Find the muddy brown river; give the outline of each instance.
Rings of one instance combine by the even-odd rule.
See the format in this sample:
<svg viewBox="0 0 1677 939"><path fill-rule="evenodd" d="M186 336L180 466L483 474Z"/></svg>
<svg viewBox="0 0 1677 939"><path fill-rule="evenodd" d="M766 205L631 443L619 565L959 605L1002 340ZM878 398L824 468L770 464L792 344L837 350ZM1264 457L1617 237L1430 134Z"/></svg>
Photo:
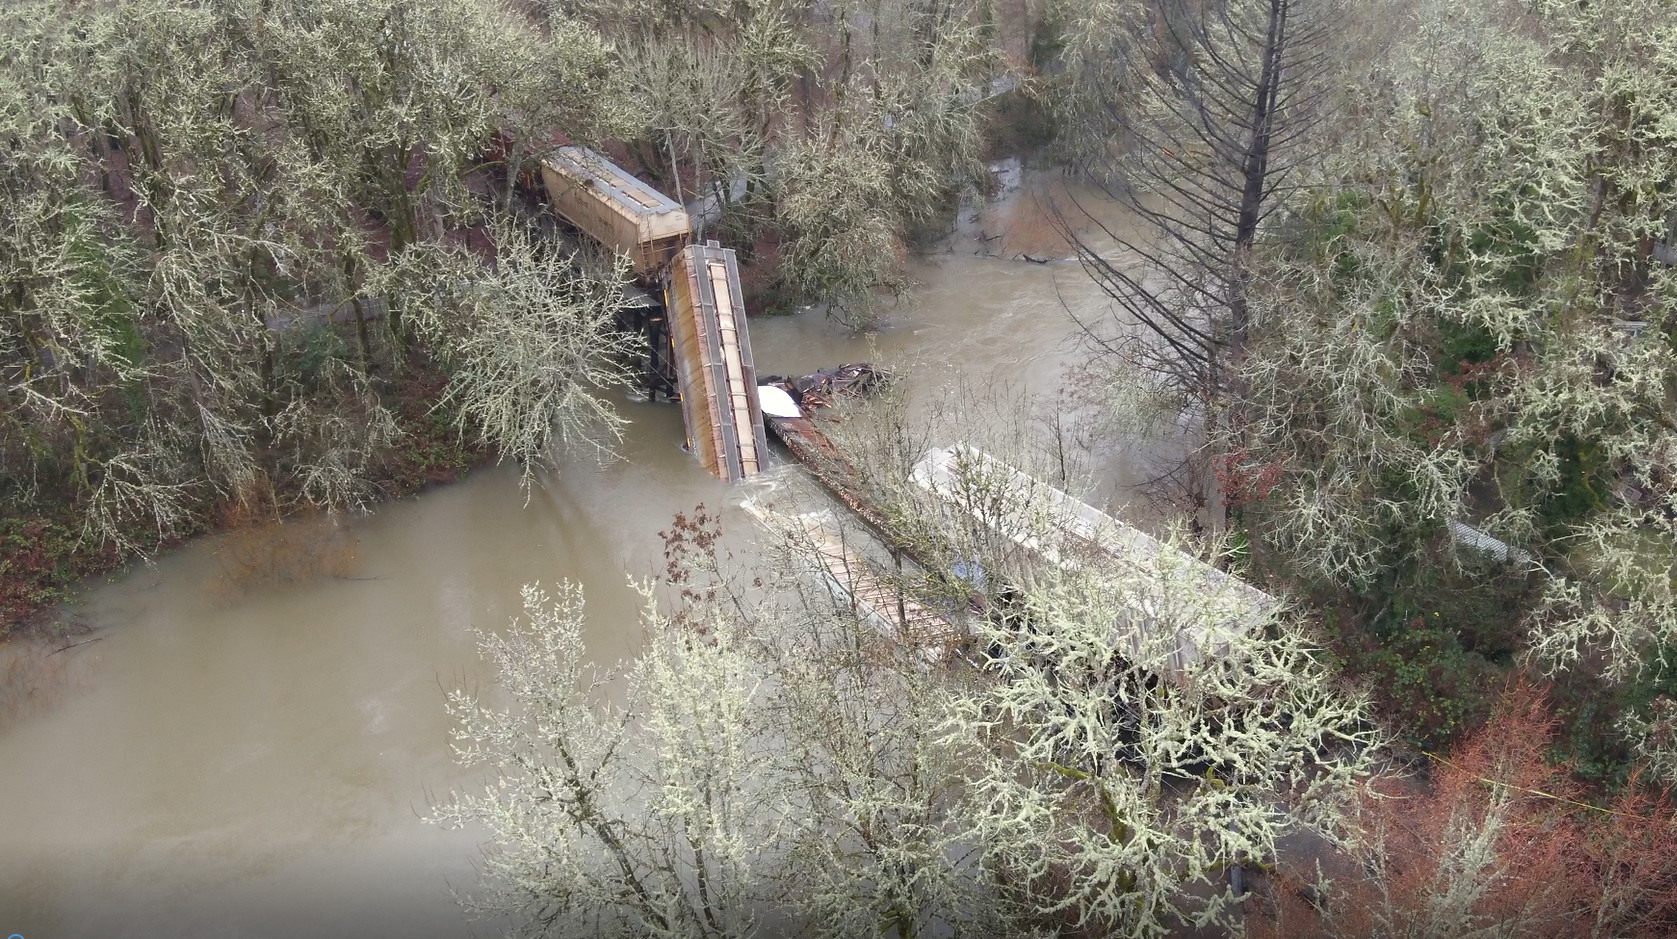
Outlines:
<svg viewBox="0 0 1677 939"><path fill-rule="evenodd" d="M674 406L625 402L632 423L617 462L567 464L527 499L509 468L490 468L317 535L337 556L328 574L290 585L234 583L223 539L202 540L92 589L70 614L92 627L86 642L49 657L42 690L0 723L0 934L42 939L83 937L462 936L494 929L464 920L449 890L473 888L480 832L443 830L420 822L435 798L480 779L451 761L443 689L486 679L467 627L501 625L513 614L524 582L572 579L587 587L592 655L605 663L632 652L639 629L629 578L652 575L671 516L700 502L721 507L732 540L748 545L752 523L736 506L744 491L712 480L681 448L680 412ZM759 373L797 373L856 359L915 366L910 381L930 395L958 369L976 386L1010 383L1050 400L1079 356L1062 302L1089 312L1104 305L1073 260L1036 264L1013 256L1053 257L1056 248L1024 195L981 213L968 212L947 250L913 266L918 286L869 333L851 334L815 312L751 322ZM1105 497L1124 494L1142 471L1138 448L1118 443L1093 454Z"/></svg>

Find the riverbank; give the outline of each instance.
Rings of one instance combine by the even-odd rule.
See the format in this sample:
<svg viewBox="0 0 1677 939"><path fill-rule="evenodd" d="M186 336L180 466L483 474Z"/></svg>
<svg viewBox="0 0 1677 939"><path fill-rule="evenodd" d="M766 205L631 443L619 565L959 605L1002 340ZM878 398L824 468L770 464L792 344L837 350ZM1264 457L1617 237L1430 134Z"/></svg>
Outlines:
<svg viewBox="0 0 1677 939"><path fill-rule="evenodd" d="M56 613L97 579L135 560L108 543L92 546L84 536L86 493L62 484L44 489L29 506L0 519L0 641L17 634L64 636L74 628ZM942 234L919 244L914 262L924 274L941 256L969 254L1033 264L1070 260L1071 249L1049 219L1049 203L1068 201L1067 179L1054 174L1029 174L1016 150L1029 150L1031 146L1016 143L990 148L999 157L989 165L988 196L952 202L940 214L949 226ZM435 364L415 358L384 396L400 432L367 482L370 505L409 497L431 486L459 480L472 468L494 460L493 447L461 434L452 414L436 411L446 380ZM136 518L124 536L154 556L207 534L280 524L286 517L320 511L294 501L294 495L259 484L240 498L202 499L189 509L187 523L160 537L148 520ZM789 310L777 301L766 307L752 307L753 319ZM807 359L809 369L834 365L840 360ZM856 332L858 350L868 348L867 332ZM897 318L887 312L882 326ZM769 276L758 263L757 274Z"/></svg>
<svg viewBox="0 0 1677 939"><path fill-rule="evenodd" d="M91 546L83 535L84 512L77 493L61 488L39 495L31 509L0 517L0 642L17 635L57 636L72 633L75 627L58 615L63 605L84 593L97 579L135 561L108 543ZM494 450L461 434L448 414L437 410L445 381L434 369L412 371L388 396L400 433L367 484L376 492L374 502L394 501L420 493L431 486L453 482L494 459ZM153 544L152 557L207 534L280 525L290 517L316 514L319 510L306 506L286 505L288 493L275 493L271 488L260 488L241 499L206 500L197 505L189 524L161 539L142 527L127 534L137 542Z"/></svg>

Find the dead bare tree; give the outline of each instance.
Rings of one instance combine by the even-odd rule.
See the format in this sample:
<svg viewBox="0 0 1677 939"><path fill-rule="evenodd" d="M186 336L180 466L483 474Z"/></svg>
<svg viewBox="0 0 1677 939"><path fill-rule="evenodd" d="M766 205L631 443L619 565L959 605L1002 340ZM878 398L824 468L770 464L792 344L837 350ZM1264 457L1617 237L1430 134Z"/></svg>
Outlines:
<svg viewBox="0 0 1677 939"><path fill-rule="evenodd" d="M1209 451L1222 432L1238 426L1237 396L1230 393L1248 331L1247 289L1252 249L1287 193L1301 185L1318 152L1312 140L1325 115L1330 35L1340 0L1150 0L1128 16L1131 34L1143 39L1109 47L1109 54L1128 57L1090 100L1084 119L1100 125L1098 150L1085 155L1090 177L1144 223L1131 229L1111 224L1077 201L1053 208L1084 269L1116 305L1111 315L1092 316L1071 310L1096 357L1115 381L1140 376L1184 411L1199 415L1200 458L1175 473L1188 497L1218 524L1224 512Z"/></svg>

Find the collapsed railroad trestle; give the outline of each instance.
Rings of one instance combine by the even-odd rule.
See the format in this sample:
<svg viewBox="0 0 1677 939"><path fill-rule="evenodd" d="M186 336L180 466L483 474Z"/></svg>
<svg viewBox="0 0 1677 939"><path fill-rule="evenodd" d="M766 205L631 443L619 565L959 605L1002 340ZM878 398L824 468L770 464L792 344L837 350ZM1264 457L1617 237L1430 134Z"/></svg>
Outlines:
<svg viewBox="0 0 1677 939"><path fill-rule="evenodd" d="M716 243L693 244L691 220L683 207L597 153L581 146L558 147L541 162L542 183L552 210L586 238L627 258L636 283L618 317L618 327L643 337L645 344L638 366L640 390L650 399L681 402L688 449L716 476L730 481L751 477L766 468L767 448L735 252Z"/></svg>

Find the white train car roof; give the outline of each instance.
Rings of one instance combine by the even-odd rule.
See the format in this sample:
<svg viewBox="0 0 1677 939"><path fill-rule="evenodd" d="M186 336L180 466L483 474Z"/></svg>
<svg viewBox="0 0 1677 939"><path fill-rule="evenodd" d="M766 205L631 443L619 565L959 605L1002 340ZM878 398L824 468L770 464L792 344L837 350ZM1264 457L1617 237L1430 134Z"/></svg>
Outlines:
<svg viewBox="0 0 1677 939"><path fill-rule="evenodd" d="M1219 636L1252 628L1279 604L1274 597L1113 517L1062 491L966 444L929 450L913 469L913 481L949 504L1045 560L1060 566L1076 566L1079 562L1053 543L1052 534L1064 534L1113 558L1157 570L1167 567L1189 571L1188 579L1201 585L1204 596L1213 599L1203 621L1182 631L1171 654L1171 668L1180 669L1198 660L1203 653L1228 646ZM1133 634L1114 638L1137 650L1148 637Z"/></svg>

